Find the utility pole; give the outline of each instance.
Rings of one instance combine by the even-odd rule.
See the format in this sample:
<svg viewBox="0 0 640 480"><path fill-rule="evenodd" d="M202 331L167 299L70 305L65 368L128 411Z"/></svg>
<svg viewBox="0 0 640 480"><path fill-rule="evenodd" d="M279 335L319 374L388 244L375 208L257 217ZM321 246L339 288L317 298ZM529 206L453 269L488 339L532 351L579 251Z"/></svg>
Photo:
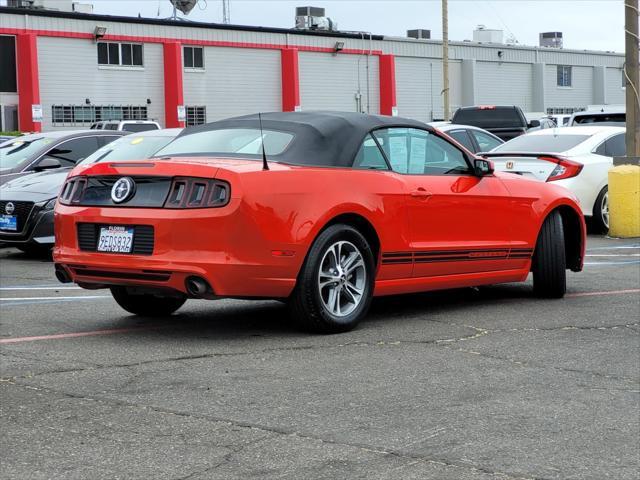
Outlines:
<svg viewBox="0 0 640 480"><path fill-rule="evenodd" d="M223 24L230 24L230 0L224 0L222 1L223 13Z"/></svg>
<svg viewBox="0 0 640 480"><path fill-rule="evenodd" d="M638 0L625 0L625 47L626 55L624 71L626 82L626 153L627 157L640 157L640 85L639 58L640 60L639 47L640 40L639 33L639 19Z"/></svg>
<svg viewBox="0 0 640 480"><path fill-rule="evenodd" d="M448 43L448 0L442 0L442 29L443 33L442 48L443 76L443 110L444 120L448 121L450 117L449 85L449 66Z"/></svg>

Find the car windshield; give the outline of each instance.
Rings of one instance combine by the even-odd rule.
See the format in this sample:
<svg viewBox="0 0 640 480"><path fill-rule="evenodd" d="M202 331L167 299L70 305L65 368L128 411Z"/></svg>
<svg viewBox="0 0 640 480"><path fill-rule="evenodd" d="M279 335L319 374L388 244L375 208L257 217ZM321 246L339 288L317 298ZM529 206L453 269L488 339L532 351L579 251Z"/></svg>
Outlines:
<svg viewBox="0 0 640 480"><path fill-rule="evenodd" d="M82 165L98 162L109 161L145 159L151 156L160 149L168 144L174 137L172 136L151 136L129 135L120 138L102 147L79 163Z"/></svg>
<svg viewBox="0 0 640 480"><path fill-rule="evenodd" d="M183 156L204 156L227 155L249 157L255 156L258 160L262 152L262 138L264 138L265 154L270 155L279 155L286 149L294 137L292 133L270 130L265 130L246 128L230 128L226 129L204 131L181 136L156 153L154 157Z"/></svg>
<svg viewBox="0 0 640 480"><path fill-rule="evenodd" d="M28 160L37 152L48 144L54 141L53 138L35 135L30 135L21 137L14 140L10 140L0 145L0 171L12 169L19 165L24 161Z"/></svg>
<svg viewBox="0 0 640 480"><path fill-rule="evenodd" d="M571 149L588 139L590 135L567 134L562 135L523 135L510 140L494 149L493 152L537 152L560 153Z"/></svg>

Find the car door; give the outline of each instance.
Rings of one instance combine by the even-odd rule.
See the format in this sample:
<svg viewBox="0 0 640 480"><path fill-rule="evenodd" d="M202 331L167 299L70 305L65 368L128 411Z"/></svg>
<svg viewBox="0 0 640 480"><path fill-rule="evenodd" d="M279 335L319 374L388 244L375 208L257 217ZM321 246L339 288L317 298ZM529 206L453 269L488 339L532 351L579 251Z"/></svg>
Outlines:
<svg viewBox="0 0 640 480"><path fill-rule="evenodd" d="M389 128L374 131L374 135L380 144L393 170L403 175L409 230L409 252L413 260L413 277L423 277L502 270L507 269L510 244L510 225L513 219L510 196L503 184L496 176L479 177L473 174L466 153L441 136L429 131L412 128Z"/></svg>

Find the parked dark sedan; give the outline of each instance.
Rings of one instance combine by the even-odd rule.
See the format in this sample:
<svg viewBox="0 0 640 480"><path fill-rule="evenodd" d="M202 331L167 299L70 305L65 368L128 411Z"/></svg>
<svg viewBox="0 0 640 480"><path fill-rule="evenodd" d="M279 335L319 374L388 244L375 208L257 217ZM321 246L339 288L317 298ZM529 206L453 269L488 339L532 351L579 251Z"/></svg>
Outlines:
<svg viewBox="0 0 640 480"><path fill-rule="evenodd" d="M58 169L39 172L17 178L0 186L0 243L13 246L25 252L35 254L47 252L54 243L53 212L57 197L71 167L63 167ZM147 158L166 145L179 133L182 129L165 129L124 136L102 147L82 161L89 163L101 161L130 160Z"/></svg>
<svg viewBox="0 0 640 480"><path fill-rule="evenodd" d="M56 168L73 167L80 160L87 157L101 147L118 138L131 132L88 130L80 130L76 131L59 131L31 134L18 137L14 140L5 142L0 145L0 185L10 180L23 175Z"/></svg>

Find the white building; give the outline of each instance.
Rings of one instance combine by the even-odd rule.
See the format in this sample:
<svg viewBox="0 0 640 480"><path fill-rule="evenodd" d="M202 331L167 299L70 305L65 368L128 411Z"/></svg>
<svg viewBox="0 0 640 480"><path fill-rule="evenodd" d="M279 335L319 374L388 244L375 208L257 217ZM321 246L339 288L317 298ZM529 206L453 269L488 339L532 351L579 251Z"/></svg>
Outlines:
<svg viewBox="0 0 640 480"><path fill-rule="evenodd" d="M16 117L21 130L76 128L104 118L152 118L169 127L181 125L184 111L188 125L258 111L329 109L400 115L426 121L443 118L441 41L361 34L225 25L97 15L82 13L0 7L0 105L2 109L0 130L12 128ZM517 104L525 111L570 112L593 104L624 104L622 73L624 55L608 52L585 51L473 42L450 42L450 93L452 112L458 106L478 104Z"/></svg>

